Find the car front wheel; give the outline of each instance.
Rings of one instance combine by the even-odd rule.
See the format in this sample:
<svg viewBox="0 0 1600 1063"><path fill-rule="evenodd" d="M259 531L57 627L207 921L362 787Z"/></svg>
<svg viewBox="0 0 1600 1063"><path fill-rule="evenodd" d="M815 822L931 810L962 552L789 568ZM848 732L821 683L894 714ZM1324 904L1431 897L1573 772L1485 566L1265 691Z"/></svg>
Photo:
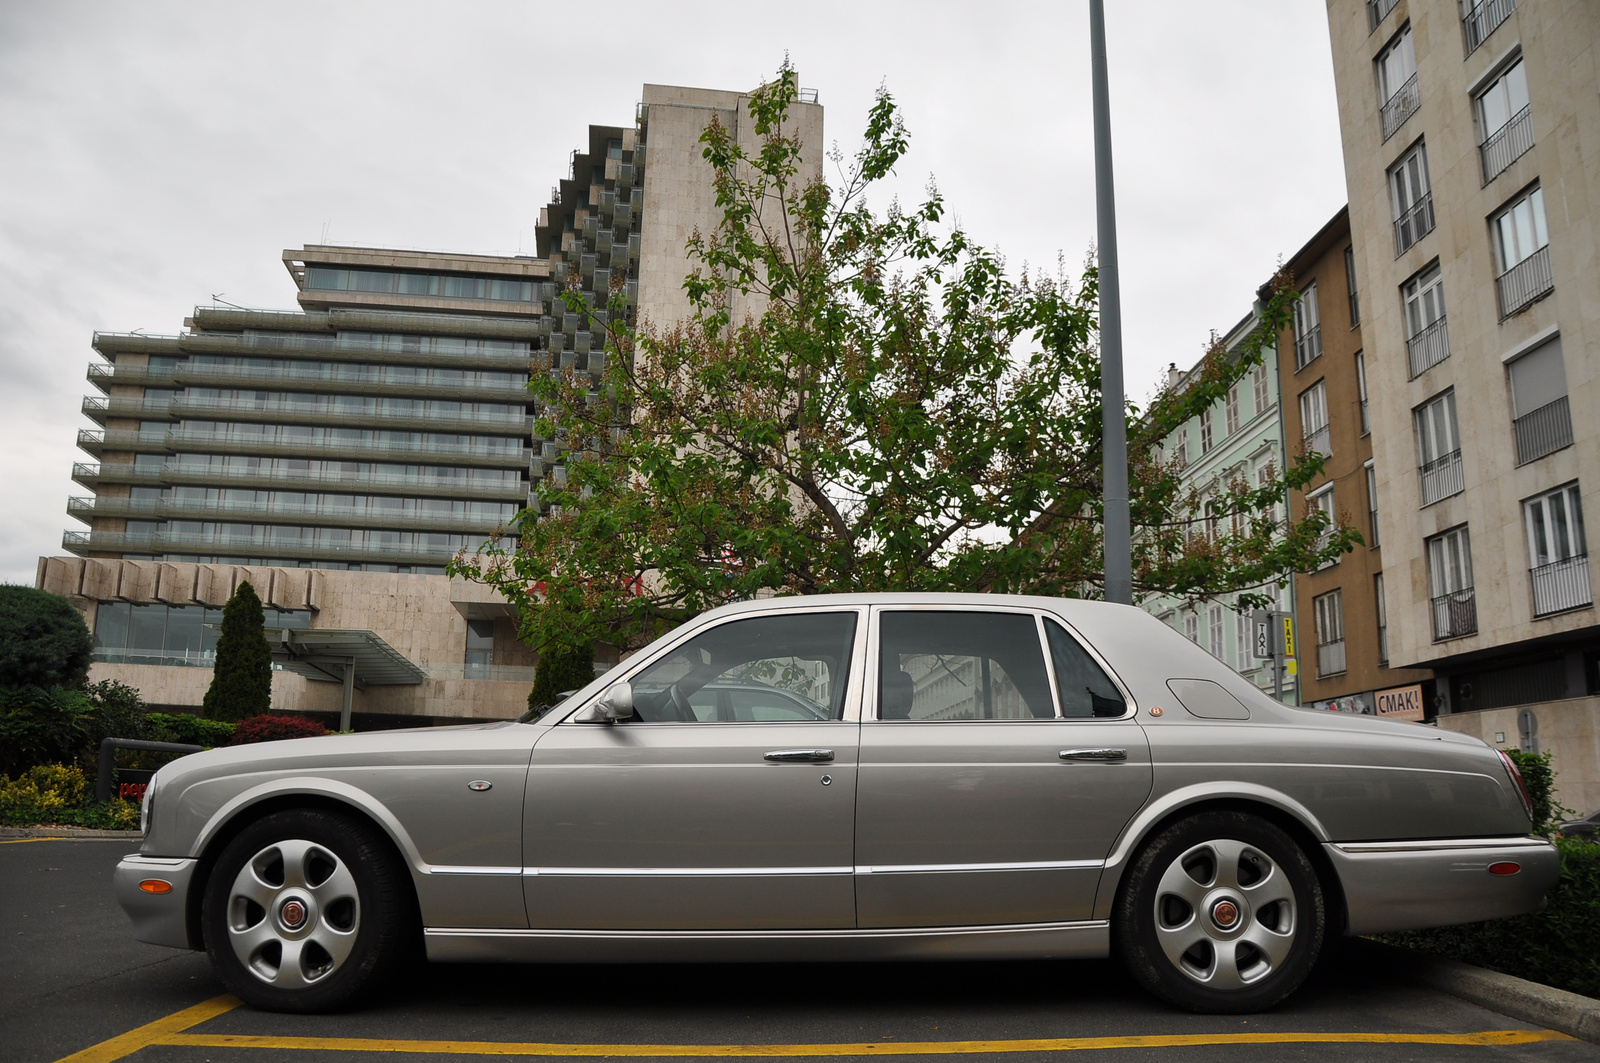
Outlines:
<svg viewBox="0 0 1600 1063"><path fill-rule="evenodd" d="M1121 957L1135 979L1154 994L1192 1011L1239 1014L1271 1008L1292 993L1311 971L1320 950L1326 925L1324 897L1315 871L1304 852L1287 833L1263 819L1243 813L1219 812L1199 815L1167 827L1146 846L1130 868L1116 906L1114 927Z"/></svg>
<svg viewBox="0 0 1600 1063"><path fill-rule="evenodd" d="M319 1012L345 1006L373 987L378 972L390 972L406 957L409 926L406 882L388 849L369 827L349 817L322 810L275 812L248 826L226 846L209 877L202 906L202 925L207 952L215 969L236 995L253 1006L274 1011Z"/></svg>

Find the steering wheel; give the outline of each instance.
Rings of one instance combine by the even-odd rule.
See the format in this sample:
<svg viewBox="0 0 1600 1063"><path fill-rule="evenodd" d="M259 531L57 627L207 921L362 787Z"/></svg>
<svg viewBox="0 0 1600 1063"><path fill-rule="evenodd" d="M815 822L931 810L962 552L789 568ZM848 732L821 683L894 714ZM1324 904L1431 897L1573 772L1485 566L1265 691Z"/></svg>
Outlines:
<svg viewBox="0 0 1600 1063"><path fill-rule="evenodd" d="M697 719L690 704L679 688L677 683L674 683L667 688L668 702L679 721L684 722L696 722Z"/></svg>

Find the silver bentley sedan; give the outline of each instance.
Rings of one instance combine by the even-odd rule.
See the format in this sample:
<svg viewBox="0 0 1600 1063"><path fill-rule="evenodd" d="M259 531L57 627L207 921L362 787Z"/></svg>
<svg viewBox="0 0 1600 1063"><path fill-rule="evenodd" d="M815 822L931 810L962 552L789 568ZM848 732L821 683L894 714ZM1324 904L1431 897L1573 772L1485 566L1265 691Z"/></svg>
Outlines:
<svg viewBox="0 0 1600 1063"><path fill-rule="evenodd" d="M1170 1002L1199 1011L1246 1012L1274 1006L1304 981L1328 934L1366 934L1532 913L1559 876L1555 848L1530 834L1529 797L1512 762L1476 739L1422 725L1287 708L1147 613L1102 602L1005 596L888 594L776 599L724 606L683 625L536 719L285 741L192 754L164 767L146 793L141 850L119 864L114 889L142 941L207 952L224 982L258 1008L312 1012L351 1004L421 945L430 961L618 962L1103 957L1115 951L1142 985Z"/></svg>

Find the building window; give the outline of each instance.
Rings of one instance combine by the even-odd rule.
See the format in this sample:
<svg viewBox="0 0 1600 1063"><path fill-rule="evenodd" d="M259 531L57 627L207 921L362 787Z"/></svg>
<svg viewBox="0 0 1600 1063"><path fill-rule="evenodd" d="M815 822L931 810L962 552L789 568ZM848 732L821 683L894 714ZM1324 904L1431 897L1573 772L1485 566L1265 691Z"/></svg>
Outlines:
<svg viewBox="0 0 1600 1063"><path fill-rule="evenodd" d="M1467 55L1477 49L1509 16L1516 8L1516 0L1462 0L1463 31Z"/></svg>
<svg viewBox="0 0 1600 1063"><path fill-rule="evenodd" d="M1375 31L1387 15L1397 4L1399 0L1366 0L1369 20L1369 31Z"/></svg>
<svg viewBox="0 0 1600 1063"><path fill-rule="evenodd" d="M1345 265L1347 278L1347 291L1349 303L1350 325L1354 328L1360 326L1360 313L1357 282L1356 277L1353 251L1353 247L1347 247L1344 252Z"/></svg>
<svg viewBox="0 0 1600 1063"><path fill-rule="evenodd" d="M1386 666L1389 659L1387 640L1386 602L1383 573L1379 572L1373 576L1375 603L1375 609L1378 640L1378 658L1380 666Z"/></svg>
<svg viewBox="0 0 1600 1063"><path fill-rule="evenodd" d="M1224 627L1224 607L1220 604L1211 604L1208 609L1208 634L1209 652L1219 660L1225 660Z"/></svg>
<svg viewBox="0 0 1600 1063"><path fill-rule="evenodd" d="M1249 614L1236 608L1235 615L1235 669L1243 674L1254 669L1255 663L1251 646L1251 619Z"/></svg>
<svg viewBox="0 0 1600 1063"><path fill-rule="evenodd" d="M1178 429L1172 453L1172 461L1176 469L1181 470L1187 467L1188 461L1188 427L1186 423Z"/></svg>
<svg viewBox="0 0 1600 1063"><path fill-rule="evenodd" d="M1477 97L1476 105L1483 176L1483 183L1487 184L1534 146L1534 137L1524 63L1519 57L1494 83Z"/></svg>
<svg viewBox="0 0 1600 1063"><path fill-rule="evenodd" d="M1571 445L1573 437L1561 342L1556 337L1512 361L1508 367L1513 406L1513 423L1518 465L1525 464Z"/></svg>
<svg viewBox="0 0 1600 1063"><path fill-rule="evenodd" d="M1580 494L1575 482L1523 502L1529 552L1534 616L1542 616L1590 605L1593 600L1587 557Z"/></svg>
<svg viewBox="0 0 1600 1063"><path fill-rule="evenodd" d="M1305 452L1317 451L1325 456L1331 454L1330 432L1325 382L1320 380L1299 396Z"/></svg>
<svg viewBox="0 0 1600 1063"><path fill-rule="evenodd" d="M1337 589L1313 598L1319 678L1340 674L1346 671L1346 660L1342 600L1342 590Z"/></svg>
<svg viewBox="0 0 1600 1063"><path fill-rule="evenodd" d="M1367 379L1363 352L1359 351L1354 355L1357 376L1359 404L1362 436L1369 435L1371 431Z"/></svg>
<svg viewBox="0 0 1600 1063"><path fill-rule="evenodd" d="M1307 516L1319 512L1327 519L1316 545L1319 551L1325 547L1333 536L1337 528L1337 515L1334 490L1334 484L1331 482L1306 495ZM1320 565L1319 569L1326 568L1338 563L1338 559L1334 558Z"/></svg>
<svg viewBox="0 0 1600 1063"><path fill-rule="evenodd" d="M492 619L482 620L468 619L467 626L465 653L465 678L480 678L487 677L492 661L494 642L495 623Z"/></svg>
<svg viewBox="0 0 1600 1063"><path fill-rule="evenodd" d="M1214 487L1207 495L1202 503L1204 515L1204 524L1207 537L1214 542L1219 537L1221 504L1219 500L1217 491Z"/></svg>
<svg viewBox="0 0 1600 1063"><path fill-rule="evenodd" d="M1257 490L1267 487L1275 478L1275 463L1269 459L1258 463L1255 467L1255 477ZM1279 519L1277 505L1275 501L1262 511L1262 517L1275 527Z"/></svg>
<svg viewBox="0 0 1600 1063"><path fill-rule="evenodd" d="M1259 416L1270 408L1271 402L1268 385L1269 381L1267 367L1263 364L1259 364L1252 369L1252 376L1254 411L1255 415Z"/></svg>
<svg viewBox="0 0 1600 1063"><path fill-rule="evenodd" d="M1230 436L1238 431L1240 423L1239 387L1236 383L1228 389L1225 401L1225 432Z"/></svg>
<svg viewBox="0 0 1600 1063"><path fill-rule="evenodd" d="M1477 623L1469 535L1466 527L1462 526L1425 541L1432 594L1431 603L1434 640L1439 641L1476 633Z"/></svg>
<svg viewBox="0 0 1600 1063"><path fill-rule="evenodd" d="M1406 24L1376 59L1377 74L1380 91L1383 139L1388 140L1417 109L1420 103L1420 94L1417 81L1416 64L1411 26Z"/></svg>
<svg viewBox="0 0 1600 1063"><path fill-rule="evenodd" d="M1431 197L1431 189L1425 144L1420 140L1388 170L1396 249L1396 258L1434 229L1436 219Z"/></svg>
<svg viewBox="0 0 1600 1063"><path fill-rule="evenodd" d="M1376 549L1380 544L1378 517L1378 498L1376 485L1375 462L1369 459L1364 465L1365 478L1369 507L1369 546Z"/></svg>
<svg viewBox="0 0 1600 1063"><path fill-rule="evenodd" d="M1300 294L1300 298L1294 305L1293 316L1297 371L1322 354L1316 284L1312 282Z"/></svg>
<svg viewBox="0 0 1600 1063"><path fill-rule="evenodd" d="M1202 455L1209 452L1213 445L1212 408L1208 407L1199 414L1200 428L1200 444Z"/></svg>
<svg viewBox="0 0 1600 1063"><path fill-rule="evenodd" d="M1417 407L1413 412L1418 451L1421 485L1422 505L1426 506L1463 491L1464 483L1453 388Z"/></svg>
<svg viewBox="0 0 1600 1063"><path fill-rule="evenodd" d="M1449 356L1449 341L1442 287L1442 270L1436 261L1404 284L1401 289L1407 334L1407 347L1410 376L1414 378Z"/></svg>
<svg viewBox="0 0 1600 1063"><path fill-rule="evenodd" d="M1512 316L1553 291L1553 279L1549 260L1548 235L1541 188L1536 187L1518 198L1491 219L1499 272L1496 282L1502 318Z"/></svg>
<svg viewBox="0 0 1600 1063"><path fill-rule="evenodd" d="M1184 614L1184 635L1192 642L1198 644L1199 640L1198 627L1198 615L1191 611Z"/></svg>

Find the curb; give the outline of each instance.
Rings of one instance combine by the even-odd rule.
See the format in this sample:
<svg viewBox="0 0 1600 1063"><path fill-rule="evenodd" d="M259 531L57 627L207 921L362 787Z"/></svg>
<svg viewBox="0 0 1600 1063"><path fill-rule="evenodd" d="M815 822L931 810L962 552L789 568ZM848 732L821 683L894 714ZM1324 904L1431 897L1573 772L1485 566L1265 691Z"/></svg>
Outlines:
<svg viewBox="0 0 1600 1063"><path fill-rule="evenodd" d="M60 827L0 827L0 840L38 838L58 838L72 840L123 840L137 843L141 837L139 830L107 830L62 826Z"/></svg>
<svg viewBox="0 0 1600 1063"><path fill-rule="evenodd" d="M1508 1016L1562 1032L1589 1042L1600 1044L1600 1000L1459 962L1368 940L1365 945L1379 958L1405 966L1419 983Z"/></svg>

